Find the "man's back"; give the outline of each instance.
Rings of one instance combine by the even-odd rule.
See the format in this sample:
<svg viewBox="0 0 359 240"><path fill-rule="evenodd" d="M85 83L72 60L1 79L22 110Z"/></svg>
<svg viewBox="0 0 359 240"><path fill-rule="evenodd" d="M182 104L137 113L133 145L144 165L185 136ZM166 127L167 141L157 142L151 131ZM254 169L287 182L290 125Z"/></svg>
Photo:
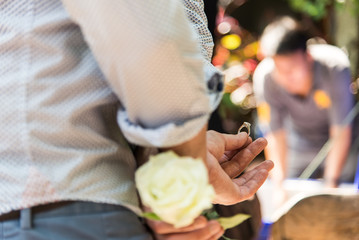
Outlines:
<svg viewBox="0 0 359 240"><path fill-rule="evenodd" d="M113 203L118 203L118 199L122 199L124 205L137 202L132 176L135 166L134 160L125 142L121 137L116 121L116 113L118 106L118 101L103 76L83 37L79 27L72 22L59 0L37 1L14 0L2 2L0 10L1 27L0 42L1 82L0 86L1 96L0 107L3 111L0 115L0 155L1 163L0 174L1 178L0 187L0 214L12 210L52 201L77 199Z"/></svg>

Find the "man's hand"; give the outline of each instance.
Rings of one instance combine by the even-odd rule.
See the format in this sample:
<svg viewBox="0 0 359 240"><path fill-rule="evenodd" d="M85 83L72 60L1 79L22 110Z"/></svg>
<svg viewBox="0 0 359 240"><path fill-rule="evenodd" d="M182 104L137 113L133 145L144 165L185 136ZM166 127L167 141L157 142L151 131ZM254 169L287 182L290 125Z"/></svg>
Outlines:
<svg viewBox="0 0 359 240"><path fill-rule="evenodd" d="M148 224L153 231L155 236L155 239L160 240L180 240L184 239L189 240L216 240L220 238L224 233L223 229L218 222L214 220L209 221L208 222L204 216L200 216L195 219L194 223L186 227L180 228L175 228L171 225L161 221L157 221L147 220Z"/></svg>
<svg viewBox="0 0 359 240"><path fill-rule="evenodd" d="M269 171L274 167L273 162L266 160L251 170L246 172L238 178L235 178L243 172L250 162L264 149L267 144L267 140L260 138L253 142L246 133L240 133L236 135L223 134L213 131L207 131L207 164L209 171L209 176L210 182L213 186L216 192L216 196L214 203L225 205L231 205L243 201L252 197L264 182L268 176Z"/></svg>
<svg viewBox="0 0 359 240"><path fill-rule="evenodd" d="M267 143L266 139L260 138L253 142L246 133L240 133L236 135L223 134L213 131L202 131L194 139L182 145L172 149L181 155L185 155L189 153L183 151L189 151L192 157L198 157L202 151L197 149L207 145L207 153L206 164L208 168L210 182L213 186L216 192L216 196L214 203L229 205L243 201L253 196L268 176L268 172L274 167L272 161L264 161L252 170L246 172L238 178L235 178L243 172L250 162L263 150ZM146 220L148 224L154 233L157 240L175 240L179 239L198 240L213 240L218 239L223 235L224 231L216 220L208 221L203 216L199 216L190 226L176 229L172 225L159 221ZM202 133L207 135L202 138ZM207 142L207 144L201 144Z"/></svg>
<svg viewBox="0 0 359 240"><path fill-rule="evenodd" d="M181 156L188 156L203 159L208 169L210 182L214 187L217 196L214 203L225 205L231 205L246 200L253 196L268 176L268 172L274 167L272 161L265 161L253 169L245 173L240 178L236 178L247 166L264 148L267 144L266 139L260 138L253 142L246 133L240 133L235 135L231 134L223 134L213 131L207 131L207 126L204 126L198 134L188 141L180 145L169 148L162 149L162 151L172 150Z"/></svg>

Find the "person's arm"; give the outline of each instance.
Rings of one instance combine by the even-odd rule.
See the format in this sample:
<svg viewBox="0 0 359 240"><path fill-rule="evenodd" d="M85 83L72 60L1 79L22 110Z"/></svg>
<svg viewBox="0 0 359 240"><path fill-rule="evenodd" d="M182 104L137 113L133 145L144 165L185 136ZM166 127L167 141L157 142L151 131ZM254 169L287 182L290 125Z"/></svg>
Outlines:
<svg viewBox="0 0 359 240"><path fill-rule="evenodd" d="M64 0L65 5L73 18L79 25L105 76L121 101L122 108L119 112L118 121L127 139L132 142L144 146L152 146L164 149L171 149L182 155L187 155L195 157L201 156L207 163L210 179L215 175L225 180L216 182L225 183L236 191L228 193L233 199L223 199L229 202L237 202L252 196L264 181L271 167L271 162L266 162L249 173L244 174L243 178L232 180L218 163L218 159L212 158L209 165L206 148L206 125L211 109L208 92L219 92L220 88L208 90L205 82L203 58L200 53L194 32L184 14L183 6L180 1L172 0L140 1L101 1L97 0L89 1L70 1ZM263 141L258 145L252 143L244 153L248 153L243 159L246 163L254 158L255 154L263 150ZM228 170L231 164L238 165L239 157L226 163ZM232 144L231 146L235 149L244 146ZM220 189L224 185L216 185L215 189ZM239 173L244 169L237 169Z"/></svg>
<svg viewBox="0 0 359 240"><path fill-rule="evenodd" d="M283 181L286 177L287 159L287 145L286 132L284 128L284 120L287 116L287 112L276 83L273 79L272 74L274 70L274 61L270 58L265 58L258 66L255 71L253 78L255 95L257 100L257 111L259 127L265 137L268 141L268 145L265 149L265 155L267 159L270 159L274 162L275 166L270 175L276 186L277 187L281 187Z"/></svg>
<svg viewBox="0 0 359 240"><path fill-rule="evenodd" d="M268 141L268 145L265 150L265 157L273 161L274 163L274 169L269 173L274 186L274 191L272 196L274 205L279 206L283 204L287 197L287 195L283 185L283 182L286 177L287 163L287 145L286 132L284 128L284 120L287 115L287 111L277 87L272 77L272 73L274 70L274 63L272 59L266 57L258 66L255 71L253 78L254 86L254 90L258 104L257 109L259 126L263 134Z"/></svg>
<svg viewBox="0 0 359 240"><path fill-rule="evenodd" d="M96 0L89 1L81 0L74 1L63 0L64 5L73 19L80 27L88 44L105 76L121 103L121 108L118 112L118 122L127 140L137 145L162 148L180 145L196 136L206 124L213 107L210 104L210 92L220 92L208 89L205 81L204 66L204 59L201 53L196 34L187 18L182 2L175 0L159 0L141 1L125 0L121 1L109 0L104 1Z"/></svg>
<svg viewBox="0 0 359 240"><path fill-rule="evenodd" d="M274 167L270 174L270 179L272 180L274 193L273 191L272 199L274 206L277 207L281 206L287 199L287 192L285 191L283 183L287 176L287 142L286 130L276 130L278 131L267 133L266 137L268 141L268 145L265 150L265 154L266 158L271 159L274 163Z"/></svg>
<svg viewBox="0 0 359 240"><path fill-rule="evenodd" d="M351 142L351 126L330 126L330 136L333 140L332 147L326 159L326 165L324 174L324 178L326 186L331 187L337 187L339 179L349 151Z"/></svg>
<svg viewBox="0 0 359 240"><path fill-rule="evenodd" d="M266 158L271 159L274 163L275 166L271 172L270 176L274 183L277 187L281 186L283 182L286 177L287 162L286 157L287 159L287 146L286 131L284 130L278 130L278 131L267 133L266 137L268 141L268 145L265 150L265 154Z"/></svg>
<svg viewBox="0 0 359 240"><path fill-rule="evenodd" d="M177 154L181 156L189 156L195 158L201 158L205 163L207 165L206 161L207 155L207 144L206 137L207 127L207 123L200 131L198 134L189 140L181 144L167 148L160 148L160 151L166 151L171 150L175 152Z"/></svg>
<svg viewBox="0 0 359 240"><path fill-rule="evenodd" d="M346 54L341 50L331 46L331 55L336 57L330 59L335 67L331 69L329 77L329 93L331 106L329 110L330 125L329 132L329 137L333 140L331 149L326 159L324 173L324 178L326 186L331 187L337 187L344 166L348 155L351 144L351 123L345 121L353 106L354 106L353 97L350 92L351 74L349 66L349 60Z"/></svg>

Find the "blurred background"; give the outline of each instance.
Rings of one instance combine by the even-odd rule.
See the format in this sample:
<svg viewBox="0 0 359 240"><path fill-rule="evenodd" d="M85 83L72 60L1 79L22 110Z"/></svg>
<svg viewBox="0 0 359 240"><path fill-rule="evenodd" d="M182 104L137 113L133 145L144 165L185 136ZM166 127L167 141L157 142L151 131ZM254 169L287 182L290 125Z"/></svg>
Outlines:
<svg viewBox="0 0 359 240"><path fill-rule="evenodd" d="M252 132L253 137L258 137L262 135L255 126L257 113L255 99L253 95L252 76L257 65L263 58L260 51L258 41L265 26L280 16L290 16L298 20L306 29L309 34L317 37L316 41L328 43L339 47L347 53L351 62L352 80L351 91L357 102L359 98L358 90L359 82L359 56L358 52L359 46L358 36L359 32L359 1L354 0L240 0L205 0L205 10L208 16L209 26L214 38L215 48L213 59L213 64L225 72L225 93L222 101L217 111L210 122L210 128L223 132L233 133L237 132L239 126L245 121L253 123Z"/></svg>
<svg viewBox="0 0 359 240"><path fill-rule="evenodd" d="M349 57L352 77L350 89L355 105L359 100L359 0L204 0L206 13L208 18L208 24L215 43L215 48L212 63L225 73L225 92L218 109L214 112L208 128L227 133L236 133L244 121L252 123L251 134L253 139L264 136L257 126L258 117L256 100L253 91L253 73L259 63L264 57L260 50L259 39L265 27L274 20L282 16L290 16L297 20L305 29L316 43L327 43L341 48ZM234 206L227 207L217 206L217 211L224 215L232 216L234 212L243 212L249 214L253 217L239 226L226 233L227 236L237 239L285 239L283 238L270 238L269 232L274 220L268 218L274 211L271 199L273 193L267 182L259 192L261 196ZM288 194L292 196L301 191L313 193L319 193L322 185L311 181L309 185L305 182L286 183L292 191ZM357 196L354 201L350 200L346 205L359 204ZM352 222L359 224L359 217L348 219ZM255 161L261 161L265 158L263 153ZM353 130L358 132L358 116L355 121L357 121L356 126ZM300 239L323 239L316 238L312 234L313 238L297 238ZM357 205L356 209L351 208L353 215L358 209ZM332 218L337 218L332 208ZM339 239L354 239L342 237ZM320 219L313 218L320 223ZM327 198L325 202L331 202ZM346 213L340 213L342 217Z"/></svg>

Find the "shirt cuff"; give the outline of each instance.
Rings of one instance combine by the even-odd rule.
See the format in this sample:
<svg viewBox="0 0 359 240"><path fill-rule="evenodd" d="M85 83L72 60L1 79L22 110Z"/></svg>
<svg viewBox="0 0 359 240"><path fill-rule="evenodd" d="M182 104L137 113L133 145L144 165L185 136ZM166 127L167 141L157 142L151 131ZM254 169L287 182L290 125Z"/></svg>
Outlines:
<svg viewBox="0 0 359 240"><path fill-rule="evenodd" d="M131 122L128 117L127 112L123 109L118 110L117 120L123 133L129 142L145 147L169 147L181 144L195 137L208 121L211 113L217 108L222 98L224 86L224 78L222 73L210 63L204 64L204 65L205 78L207 89L206 95L207 94L209 105L208 113L199 116L195 116L185 121L177 122L171 122L160 126L156 128L146 128L136 123Z"/></svg>
<svg viewBox="0 0 359 240"><path fill-rule="evenodd" d="M210 64L205 64L204 67L205 77L207 88L207 94L210 108L208 114L197 116L182 122L177 123L171 122L156 128L146 128L129 120L127 113L124 109L119 109L117 116L117 120L123 133L129 142L146 147L169 147L181 144L195 137L208 121L211 113L217 108L222 98L224 86L223 75L217 68Z"/></svg>
<svg viewBox="0 0 359 240"><path fill-rule="evenodd" d="M117 117L118 122L123 133L127 140L135 144L146 147L159 147L157 148L169 147L179 145L191 139L196 136L209 120L209 114L204 115L195 117L184 122L178 123L168 123L157 128L145 128L141 126L130 121L125 110L119 110Z"/></svg>

